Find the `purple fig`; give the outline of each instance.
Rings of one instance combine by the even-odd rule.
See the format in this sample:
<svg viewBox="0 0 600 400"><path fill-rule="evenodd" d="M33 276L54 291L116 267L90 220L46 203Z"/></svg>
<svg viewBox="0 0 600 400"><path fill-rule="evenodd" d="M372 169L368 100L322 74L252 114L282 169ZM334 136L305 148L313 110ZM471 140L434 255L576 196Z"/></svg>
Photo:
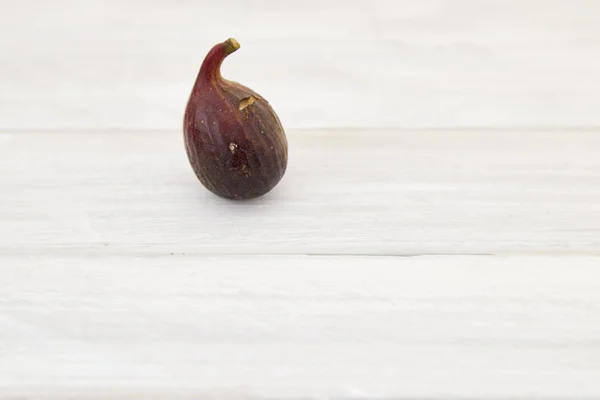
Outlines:
<svg viewBox="0 0 600 400"><path fill-rule="evenodd" d="M252 90L238 83L224 79L221 75L220 68L224 59L240 47L239 42L232 38L216 45L209 51L203 62L190 95L185 112L184 121L184 135L186 150L191 166L200 182L209 190L219 196L230 199L249 199L264 195L277 185L286 171L288 155L287 139L281 123L276 113L264 98Z"/></svg>

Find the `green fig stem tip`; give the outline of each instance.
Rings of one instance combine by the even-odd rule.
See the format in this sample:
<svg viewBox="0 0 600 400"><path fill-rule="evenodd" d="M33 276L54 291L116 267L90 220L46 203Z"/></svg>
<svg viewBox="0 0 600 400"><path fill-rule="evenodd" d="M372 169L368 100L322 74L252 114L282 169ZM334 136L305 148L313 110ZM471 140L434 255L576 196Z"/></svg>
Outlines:
<svg viewBox="0 0 600 400"><path fill-rule="evenodd" d="M230 38L224 42L224 46L225 54L230 54L234 52L240 48L240 44L237 40L233 38Z"/></svg>

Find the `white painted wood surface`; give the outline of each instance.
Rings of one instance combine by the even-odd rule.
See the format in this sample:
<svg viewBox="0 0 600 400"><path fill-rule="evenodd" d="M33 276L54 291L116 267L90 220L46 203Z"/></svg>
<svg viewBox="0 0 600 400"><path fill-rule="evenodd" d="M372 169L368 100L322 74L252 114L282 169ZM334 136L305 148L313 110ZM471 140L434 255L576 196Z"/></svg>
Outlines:
<svg viewBox="0 0 600 400"><path fill-rule="evenodd" d="M239 399L254 396L268 398L473 398L596 398L600 396L600 256L526 257L473 256L377 257L280 256L226 257L175 255L90 256L65 254L58 256L2 256L0 319L0 396L20 395L12 398L84 398Z"/></svg>
<svg viewBox="0 0 600 400"><path fill-rule="evenodd" d="M180 127L184 105L202 59L211 46L233 35L242 43L242 49L224 63L224 74L258 91L272 103L287 128L342 127L523 127L600 126L600 2L593 0L267 0L192 1L187 0L54 0L0 0L0 129L52 129L75 128L102 129L174 129Z"/></svg>
<svg viewBox="0 0 600 400"><path fill-rule="evenodd" d="M581 399L600 398L600 4L593 0L373 0L85 1L0 0L0 399L222 399L273 398ZM180 129L186 99L202 59L212 45L233 35L243 47L223 65L223 75L253 88L270 100L288 130L291 163L284 179L272 193L254 201L236 204L216 198L198 184L185 157Z"/></svg>
<svg viewBox="0 0 600 400"><path fill-rule="evenodd" d="M19 133L2 133L0 177L4 195L0 198L1 237L0 253L62 253L117 254L137 252L203 254L346 254L371 255L543 253L600 254L600 136L598 131L340 131L292 131L290 135L290 163L284 180L268 196L245 204L224 202L204 190L193 175L183 149L181 131L96 132L91 131Z"/></svg>
<svg viewBox="0 0 600 400"><path fill-rule="evenodd" d="M290 165L285 178L270 195L244 204L218 199L199 186L186 161L180 131L73 131L4 131L0 139L0 397L36 399L65 398L273 398L595 398L600 396L600 133L594 130L480 131L290 131Z"/></svg>

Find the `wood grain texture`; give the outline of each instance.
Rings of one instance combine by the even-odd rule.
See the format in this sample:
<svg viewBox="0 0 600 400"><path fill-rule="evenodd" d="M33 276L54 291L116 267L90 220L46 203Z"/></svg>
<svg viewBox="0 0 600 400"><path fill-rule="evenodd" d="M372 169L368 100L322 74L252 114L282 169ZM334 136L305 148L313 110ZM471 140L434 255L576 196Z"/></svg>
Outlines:
<svg viewBox="0 0 600 400"><path fill-rule="evenodd" d="M39 399L59 398L186 399L298 398L440 398L478 399L483 398L597 398L600 394L600 273L598 256L534 257L465 256L391 257L260 256L247 257L147 256L1 256L0 292L0 397Z"/></svg>
<svg viewBox="0 0 600 400"><path fill-rule="evenodd" d="M290 135L290 165L282 182L266 197L243 203L221 200L200 186L187 163L181 131L4 131L0 137L0 399L186 399L311 398L367 399L594 398L600 396L600 268L600 135L594 130L554 131L413 131L341 130L293 131Z"/></svg>
<svg viewBox="0 0 600 400"><path fill-rule="evenodd" d="M312 131L291 133L289 168L280 184L267 196L248 203L226 202L207 192L195 178L186 158L181 131L64 132L3 133L0 148L0 221L0 254L136 254L343 254L400 255L445 254L553 253L600 254L600 135L595 131Z"/></svg>
<svg viewBox="0 0 600 400"><path fill-rule="evenodd" d="M593 0L422 0L306 0L236 0L224 1L118 0L57 1L25 0L17 2L2 1L0 26L0 129L126 128L131 129L179 129L185 104L203 57L212 45L232 36L240 40L243 48L224 64L224 75L256 90L271 102L287 128L339 127L431 127L600 126L600 2Z"/></svg>

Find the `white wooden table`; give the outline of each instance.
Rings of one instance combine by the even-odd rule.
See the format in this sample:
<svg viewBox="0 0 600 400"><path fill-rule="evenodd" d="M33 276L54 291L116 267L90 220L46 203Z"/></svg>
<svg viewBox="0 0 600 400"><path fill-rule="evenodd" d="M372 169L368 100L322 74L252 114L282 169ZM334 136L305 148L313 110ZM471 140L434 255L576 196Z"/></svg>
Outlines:
<svg viewBox="0 0 600 400"><path fill-rule="evenodd" d="M0 398L172 399L303 398L598 398L600 394L600 130L516 131L291 131L289 170L277 189L261 199L240 203L222 200L208 193L194 178L183 150L180 131L4 131L0 136Z"/></svg>

